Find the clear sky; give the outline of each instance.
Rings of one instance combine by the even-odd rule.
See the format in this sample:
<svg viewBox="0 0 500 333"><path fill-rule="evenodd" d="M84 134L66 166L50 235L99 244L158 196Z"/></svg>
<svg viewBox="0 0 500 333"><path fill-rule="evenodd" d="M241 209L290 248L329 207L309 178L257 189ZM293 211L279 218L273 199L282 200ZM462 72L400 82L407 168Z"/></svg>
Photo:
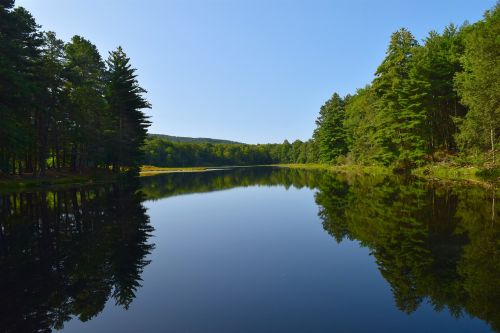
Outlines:
<svg viewBox="0 0 500 333"><path fill-rule="evenodd" d="M341 1L301 0L152 0L142 1L120 0L17 0L16 4L26 7L35 17L44 30L54 30L62 40L68 41L75 34L81 35L96 44L103 57L107 57L107 52L121 45L138 71L140 84L148 91L147 98L154 107L148 112L153 123L149 132L183 136L220 138L249 143L282 142L285 138L291 141L296 139L307 140L311 136L320 106L335 92L345 95L370 82L377 67L384 57L390 34L401 27L407 27L421 41L431 29L440 31L450 23L474 22L481 18L484 11L494 6L496 0L347 0Z"/></svg>

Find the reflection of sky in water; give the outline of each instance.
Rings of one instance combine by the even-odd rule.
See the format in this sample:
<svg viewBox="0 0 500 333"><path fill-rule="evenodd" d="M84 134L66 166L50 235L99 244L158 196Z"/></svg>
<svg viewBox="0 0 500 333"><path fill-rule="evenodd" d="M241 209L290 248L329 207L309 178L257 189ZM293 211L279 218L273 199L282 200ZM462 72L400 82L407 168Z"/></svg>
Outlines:
<svg viewBox="0 0 500 333"><path fill-rule="evenodd" d="M84 323L74 320L64 326L68 332L328 332L489 332L488 325L479 320L463 317L457 320L446 310L436 313L426 301L411 316L397 310L390 287L381 275L368 248L361 248L356 241L345 240L339 245L323 230L312 190L277 187L250 187L210 193L179 196L145 203L155 231L152 240L157 245L150 258L153 262L144 269L142 286L128 311L113 306L114 300L109 301L104 311L90 322Z"/></svg>

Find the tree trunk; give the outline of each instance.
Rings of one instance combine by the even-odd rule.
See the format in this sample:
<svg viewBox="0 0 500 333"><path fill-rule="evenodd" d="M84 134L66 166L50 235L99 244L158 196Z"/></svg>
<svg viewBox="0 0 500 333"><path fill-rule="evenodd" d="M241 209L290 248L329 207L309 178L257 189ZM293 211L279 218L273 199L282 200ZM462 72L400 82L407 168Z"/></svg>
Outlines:
<svg viewBox="0 0 500 333"><path fill-rule="evenodd" d="M495 221L495 194L496 196L495 190L493 190L492 199L492 206L491 211L492 209L491 221L492 219L492 225Z"/></svg>
<svg viewBox="0 0 500 333"><path fill-rule="evenodd" d="M119 148L118 163L118 169L119 169L122 163L122 118L120 114L119 125Z"/></svg>
<svg viewBox="0 0 500 333"><path fill-rule="evenodd" d="M60 155L59 140L57 134L56 135L55 151L56 159L56 166L55 166L57 170L60 170L61 166L60 159L61 159Z"/></svg>
<svg viewBox="0 0 500 333"><path fill-rule="evenodd" d="M495 158L495 130L493 126L490 129L490 133L491 147L493 163L494 165L496 161Z"/></svg>
<svg viewBox="0 0 500 333"><path fill-rule="evenodd" d="M71 149L70 164L70 170L72 171L76 171L77 153L76 145L74 144L73 144Z"/></svg>

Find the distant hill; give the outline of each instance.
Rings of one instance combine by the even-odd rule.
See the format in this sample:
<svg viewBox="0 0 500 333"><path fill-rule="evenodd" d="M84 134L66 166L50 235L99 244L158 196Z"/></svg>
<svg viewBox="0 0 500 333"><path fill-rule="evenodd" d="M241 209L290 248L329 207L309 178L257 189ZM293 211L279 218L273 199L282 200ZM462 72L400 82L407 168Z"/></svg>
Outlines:
<svg viewBox="0 0 500 333"><path fill-rule="evenodd" d="M150 138L159 138L174 142L198 143L224 144L240 144L242 143L228 140L219 139L207 138L197 138L187 137L173 136L161 134L148 134L149 139Z"/></svg>

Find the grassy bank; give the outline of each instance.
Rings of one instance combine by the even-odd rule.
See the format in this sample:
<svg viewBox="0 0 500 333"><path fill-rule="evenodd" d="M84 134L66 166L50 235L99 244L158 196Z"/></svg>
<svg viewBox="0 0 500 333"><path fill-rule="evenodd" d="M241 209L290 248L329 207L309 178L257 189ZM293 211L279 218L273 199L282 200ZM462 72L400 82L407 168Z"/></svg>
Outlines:
<svg viewBox="0 0 500 333"><path fill-rule="evenodd" d="M461 167L445 165L428 165L423 167L412 170L411 174L417 177L427 179L427 180L473 182L474 183L493 184L500 183L500 168L483 169L478 167ZM394 173L391 168L379 166L342 165L308 164L281 164L276 166L292 168L307 169L326 170L345 173L363 175L389 175Z"/></svg>
<svg viewBox="0 0 500 333"><path fill-rule="evenodd" d="M84 186L98 184L110 183L118 180L123 175L110 172L101 171L84 173L74 173L66 171L53 172L49 169L44 177L34 177L30 174L26 174L21 176L11 176L0 178L0 193L16 191L21 191L40 188L56 188L76 186ZM163 173L188 172L200 172L223 169L229 167L166 167L142 166L138 176L151 176Z"/></svg>
<svg viewBox="0 0 500 333"><path fill-rule="evenodd" d="M48 171L44 177L34 177L28 174L21 176L11 176L3 178L0 178L0 193L15 191L19 191L40 188L53 188L69 186L80 186L107 183L116 181L120 175L109 172L72 173L67 171L55 172Z"/></svg>
<svg viewBox="0 0 500 333"><path fill-rule="evenodd" d="M226 167L159 167L147 165L141 167L139 175L142 177L147 176L151 176L164 173L187 172L202 172L211 170L216 169L222 169Z"/></svg>
<svg viewBox="0 0 500 333"><path fill-rule="evenodd" d="M110 172L105 172L101 171L97 172L78 174L67 172L52 173L49 171L45 177L39 177L35 178L30 175L0 178L0 193L41 188L49 188L71 186L80 186L107 183L115 181L121 176ZM467 182L486 185L493 185L500 184L500 168L483 169L476 167L463 167L440 165L428 165L412 171L412 175L421 178L434 181L452 181ZM393 174L392 169L387 167L375 166L345 165L310 164L276 164L271 166L311 170L321 170L344 173L354 175L389 175ZM203 167L168 167L142 166L139 175L142 177L155 175L165 173L188 172L203 172L238 167L238 166Z"/></svg>
<svg viewBox="0 0 500 333"><path fill-rule="evenodd" d="M319 170L323 170L353 174L363 175L374 174L378 175L391 174L391 170L388 168L377 166L371 166L349 165L336 165L318 164L309 164L278 164L273 166L301 169Z"/></svg>
<svg viewBox="0 0 500 333"><path fill-rule="evenodd" d="M413 174L421 178L442 180L457 181L465 181L477 183L500 183L500 168L481 168L473 166L462 167L442 165L429 165L413 170Z"/></svg>
<svg viewBox="0 0 500 333"><path fill-rule="evenodd" d="M500 183L500 168L482 169L478 167L461 167L446 165L428 165L411 171L411 175L428 180L447 181L455 181L491 184L494 183ZM348 165L307 164L276 164L271 166L310 170L322 170L357 175L392 175L393 171L390 167L376 166ZM162 173L183 172L202 172L217 169L221 169L235 167L241 167L239 166L201 167L166 167L142 166L140 176L149 176ZM245 166L248 167L256 167L254 166Z"/></svg>

